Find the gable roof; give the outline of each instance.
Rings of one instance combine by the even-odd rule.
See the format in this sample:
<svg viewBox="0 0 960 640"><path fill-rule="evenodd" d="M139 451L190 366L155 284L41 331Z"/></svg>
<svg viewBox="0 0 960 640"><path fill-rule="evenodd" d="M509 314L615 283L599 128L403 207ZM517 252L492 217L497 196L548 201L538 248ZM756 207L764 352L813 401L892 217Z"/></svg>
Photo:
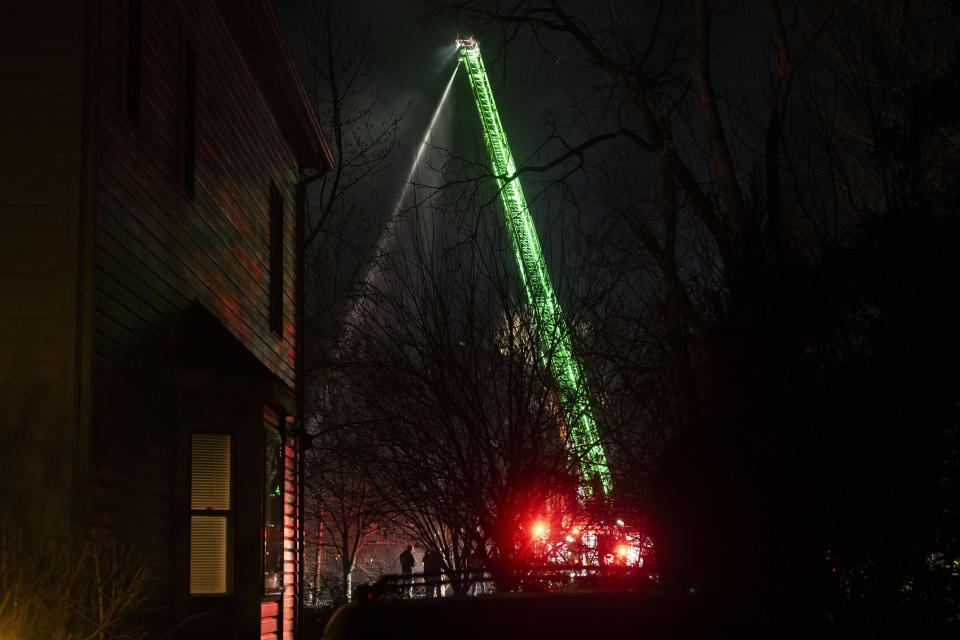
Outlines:
<svg viewBox="0 0 960 640"><path fill-rule="evenodd" d="M316 169L321 172L333 167L333 158L273 11L267 0L215 0L220 12L241 52L248 67L260 86L284 138L293 151L300 167Z"/></svg>

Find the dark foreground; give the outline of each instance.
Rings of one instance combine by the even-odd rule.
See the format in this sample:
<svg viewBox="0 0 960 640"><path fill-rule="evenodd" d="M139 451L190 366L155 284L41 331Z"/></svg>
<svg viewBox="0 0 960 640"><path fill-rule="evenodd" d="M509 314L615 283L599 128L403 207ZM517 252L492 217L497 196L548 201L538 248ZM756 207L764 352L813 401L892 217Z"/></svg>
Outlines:
<svg viewBox="0 0 960 640"><path fill-rule="evenodd" d="M749 616L707 607L695 597L642 593L573 592L569 593L513 594L460 598L361 601L341 607L330 620L323 636L324 640L386 639L409 640L536 639L646 638L753 637L754 629Z"/></svg>
<svg viewBox="0 0 960 640"><path fill-rule="evenodd" d="M751 604L748 598L725 598L722 603L689 594L648 592L587 591L555 593L514 593L478 597L404 600L395 599L360 601L343 606L334 613L322 635L323 640L540 640L623 640L760 638L770 639L799 638L959 638L957 625L947 623L931 625L929 620L907 619L878 615L873 623L824 619L811 611L804 615L804 608ZM320 640L319 628L308 632L305 640Z"/></svg>

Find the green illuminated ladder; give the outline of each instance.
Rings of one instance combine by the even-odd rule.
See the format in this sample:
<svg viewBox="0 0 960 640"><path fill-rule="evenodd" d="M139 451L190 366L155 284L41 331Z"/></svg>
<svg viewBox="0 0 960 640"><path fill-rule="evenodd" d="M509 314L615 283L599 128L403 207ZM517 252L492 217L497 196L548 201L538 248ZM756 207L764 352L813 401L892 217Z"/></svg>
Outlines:
<svg viewBox="0 0 960 640"><path fill-rule="evenodd" d="M573 354L571 339L547 271L534 225L524 198L510 149L498 115L493 95L476 42L472 38L457 41L460 48L459 60L464 63L482 123L484 138L505 209L507 226L513 241L518 266L541 339L541 356L555 378L567 413L569 437L582 461L581 474L589 491L598 480L604 494L610 494L611 484L609 470L590 407L582 369ZM552 348L552 354L543 350Z"/></svg>

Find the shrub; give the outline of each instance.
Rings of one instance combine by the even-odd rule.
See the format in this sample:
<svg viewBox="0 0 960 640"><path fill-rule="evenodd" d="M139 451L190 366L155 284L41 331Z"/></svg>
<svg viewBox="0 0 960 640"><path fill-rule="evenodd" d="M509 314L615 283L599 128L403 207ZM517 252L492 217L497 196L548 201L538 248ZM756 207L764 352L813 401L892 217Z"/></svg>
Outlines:
<svg viewBox="0 0 960 640"><path fill-rule="evenodd" d="M133 550L104 535L77 531L55 531L39 526L27 529L11 524L0 524L0 636L5 640L134 640L144 637L144 633L136 628L135 618L145 603L151 576L145 563Z"/></svg>

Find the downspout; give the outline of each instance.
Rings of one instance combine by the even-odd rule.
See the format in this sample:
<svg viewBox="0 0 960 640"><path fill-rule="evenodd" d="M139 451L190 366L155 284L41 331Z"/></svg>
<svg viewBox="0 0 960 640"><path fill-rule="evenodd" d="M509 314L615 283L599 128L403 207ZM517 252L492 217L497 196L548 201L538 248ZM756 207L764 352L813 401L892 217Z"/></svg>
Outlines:
<svg viewBox="0 0 960 640"><path fill-rule="evenodd" d="M303 598L305 582L304 567L305 475L303 470L306 451L313 442L306 432L304 416L305 403L304 376L304 354L305 276L305 239L307 212L306 203L307 188L311 183L324 175L321 170L305 178L302 171L296 189L296 237L295 336L297 348L295 364L295 394L297 406L297 414L295 431L298 437L298 467L297 472L299 515L297 522L297 538L298 542L297 559L297 579L299 587L297 610L297 630L302 638L304 623L304 613Z"/></svg>

